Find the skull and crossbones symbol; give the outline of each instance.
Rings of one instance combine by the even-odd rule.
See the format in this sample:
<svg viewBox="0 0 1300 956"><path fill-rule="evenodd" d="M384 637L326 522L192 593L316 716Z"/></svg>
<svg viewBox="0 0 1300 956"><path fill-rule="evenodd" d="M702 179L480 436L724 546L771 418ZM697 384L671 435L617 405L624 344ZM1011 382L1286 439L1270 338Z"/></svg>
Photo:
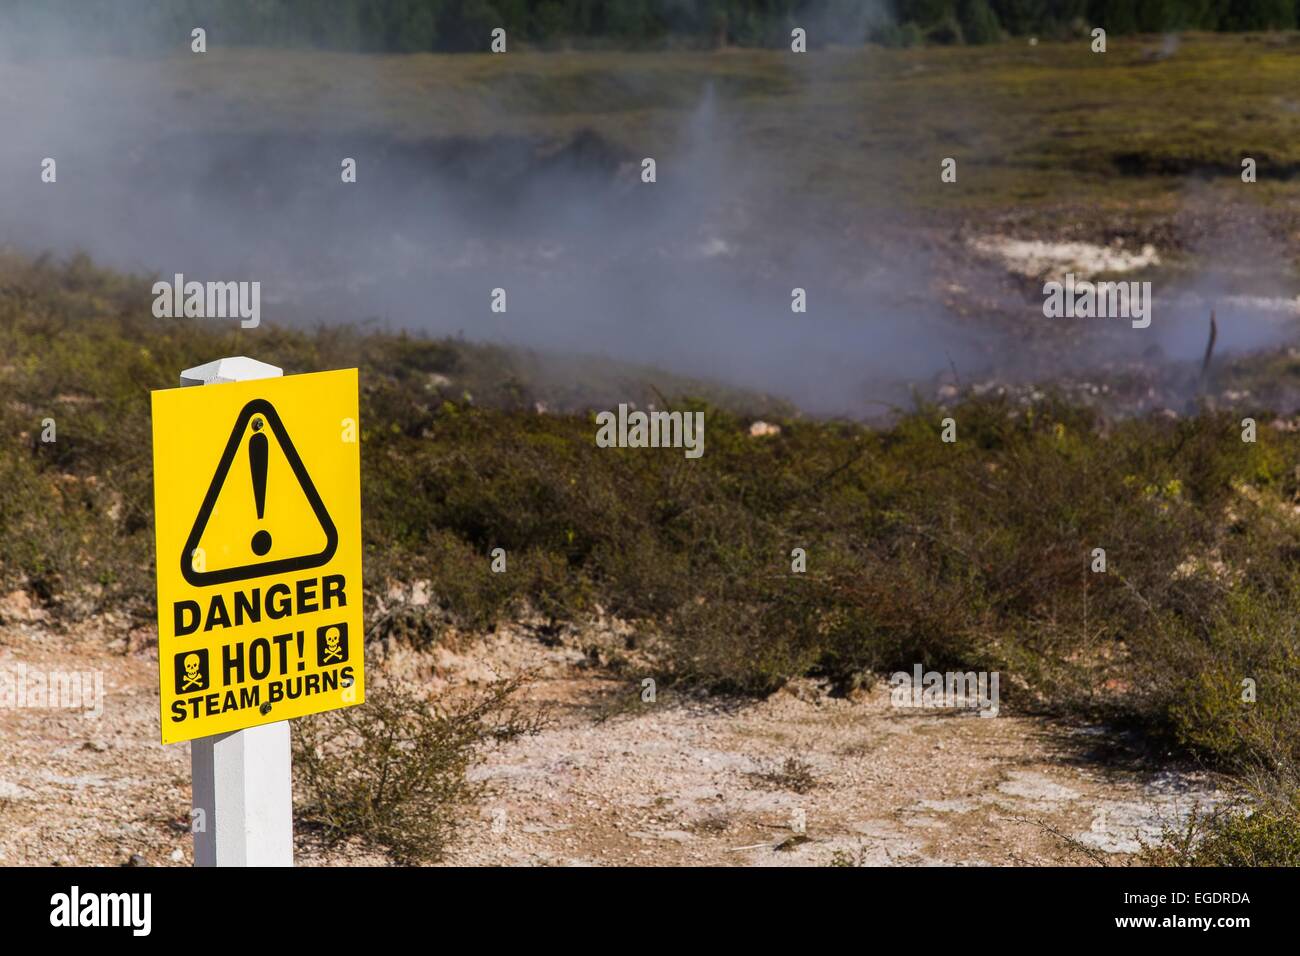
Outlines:
<svg viewBox="0 0 1300 956"><path fill-rule="evenodd" d="M325 652L322 657L322 663L330 661L334 659L342 659L342 651L340 645L339 631L335 630L330 630L325 636L326 647Z"/></svg>
<svg viewBox="0 0 1300 956"><path fill-rule="evenodd" d="M200 672L201 663L198 654L189 654L184 658L183 663L185 674L182 680L182 690L186 690L197 685L197 689L202 689L203 678Z"/></svg>

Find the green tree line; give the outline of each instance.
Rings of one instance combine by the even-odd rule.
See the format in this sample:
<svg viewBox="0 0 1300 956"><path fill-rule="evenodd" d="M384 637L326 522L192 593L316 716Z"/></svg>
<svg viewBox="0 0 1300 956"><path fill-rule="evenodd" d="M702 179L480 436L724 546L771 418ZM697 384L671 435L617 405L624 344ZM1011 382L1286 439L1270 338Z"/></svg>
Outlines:
<svg viewBox="0 0 1300 956"><path fill-rule="evenodd" d="M915 43L985 43L1020 35L1062 36L1079 33L1084 27L1103 26L1111 34L1181 30L1241 31L1295 28L1300 17L1300 0L168 0L0 0L0 40L32 38L80 46L146 48L179 36L185 42L193 26L204 26L212 42L230 45L299 46L375 52L486 51L493 28L504 28L511 42L544 48L569 44L623 48L667 46L773 46L788 42L791 27L805 27L810 44L860 42L905 45Z"/></svg>

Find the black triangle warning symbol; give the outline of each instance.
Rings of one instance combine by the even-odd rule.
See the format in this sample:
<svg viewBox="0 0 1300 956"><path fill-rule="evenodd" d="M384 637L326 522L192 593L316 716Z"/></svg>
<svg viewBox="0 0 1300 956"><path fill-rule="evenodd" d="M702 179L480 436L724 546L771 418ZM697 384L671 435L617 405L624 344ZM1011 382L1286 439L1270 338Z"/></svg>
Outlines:
<svg viewBox="0 0 1300 956"><path fill-rule="evenodd" d="M337 530L314 485L275 408L266 399L256 399L247 403L238 416L183 550L180 561L183 578L193 586L202 587L314 568L326 564L333 556L338 544ZM254 475L261 471L262 485L259 493L254 482L260 513L265 495L267 441L261 431L263 418L270 428L324 535L325 546L317 552L212 570L197 570L194 558L233 463L244 444L245 434L252 428L249 444L249 460ZM250 535L250 553L264 554L270 549L270 537L264 530Z"/></svg>

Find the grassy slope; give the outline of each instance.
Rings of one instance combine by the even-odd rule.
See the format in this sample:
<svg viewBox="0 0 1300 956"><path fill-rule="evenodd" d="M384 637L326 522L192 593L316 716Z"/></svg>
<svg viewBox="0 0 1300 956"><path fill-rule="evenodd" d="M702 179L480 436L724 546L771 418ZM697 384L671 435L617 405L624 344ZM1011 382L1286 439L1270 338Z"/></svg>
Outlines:
<svg viewBox="0 0 1300 956"><path fill-rule="evenodd" d="M794 674L815 672L848 686L859 672L911 664L1001 669L1010 702L1115 716L1224 761L1261 758L1281 767L1294 758L1298 640L1290 623L1299 586L1290 558L1300 547L1296 500L1300 433L1261 428L1257 444L1244 443L1231 416L1105 422L1048 398L1036 404L970 401L949 412L923 407L886 429L785 419L778 438L751 438L745 416L708 406L706 456L596 449L590 415L520 413L516 368L505 353L463 354L457 344L327 329L312 333L266 329L261 343L287 370L361 366L366 564L371 611L391 583L428 578L439 600L433 608L403 608L376 623L376 636L435 641L448 620L481 627L525 603L556 619L580 619L598 605L640 622L638 647L667 675L720 689L764 693ZM147 398L151 387L171 387L176 369L232 348L212 324L147 319L138 285L76 261L63 268L9 261L0 275L0 379L5 395L0 453L0 574L8 586L26 586L65 616L112 606L150 615L152 531ZM470 404L436 377L474 375L482 398ZM508 549L511 574L490 574L486 555L494 546ZM1258 681L1259 704L1242 707L1237 692L1244 676ZM960 425L955 446L939 441L939 419L950 413ZM1087 571L1094 547L1108 549L1108 573ZM795 546L808 552L808 574L789 573ZM57 423L57 442L38 439L46 418Z"/></svg>

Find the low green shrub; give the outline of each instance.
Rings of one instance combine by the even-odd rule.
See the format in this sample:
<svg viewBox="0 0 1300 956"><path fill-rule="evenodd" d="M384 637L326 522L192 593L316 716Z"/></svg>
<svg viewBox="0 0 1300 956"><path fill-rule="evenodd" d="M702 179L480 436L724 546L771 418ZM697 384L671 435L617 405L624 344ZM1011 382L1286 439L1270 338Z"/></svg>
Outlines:
<svg viewBox="0 0 1300 956"><path fill-rule="evenodd" d="M439 859L453 835L462 812L479 798L483 786L467 779L466 772L483 745L537 731L540 725L536 717L525 717L513 708L512 697L523 680L497 681L475 697L450 704L430 705L422 694L399 688L371 688L365 704L295 720L293 738L295 782L301 794L296 813L297 820L329 846L353 839L385 850L397 863L414 864Z"/></svg>

